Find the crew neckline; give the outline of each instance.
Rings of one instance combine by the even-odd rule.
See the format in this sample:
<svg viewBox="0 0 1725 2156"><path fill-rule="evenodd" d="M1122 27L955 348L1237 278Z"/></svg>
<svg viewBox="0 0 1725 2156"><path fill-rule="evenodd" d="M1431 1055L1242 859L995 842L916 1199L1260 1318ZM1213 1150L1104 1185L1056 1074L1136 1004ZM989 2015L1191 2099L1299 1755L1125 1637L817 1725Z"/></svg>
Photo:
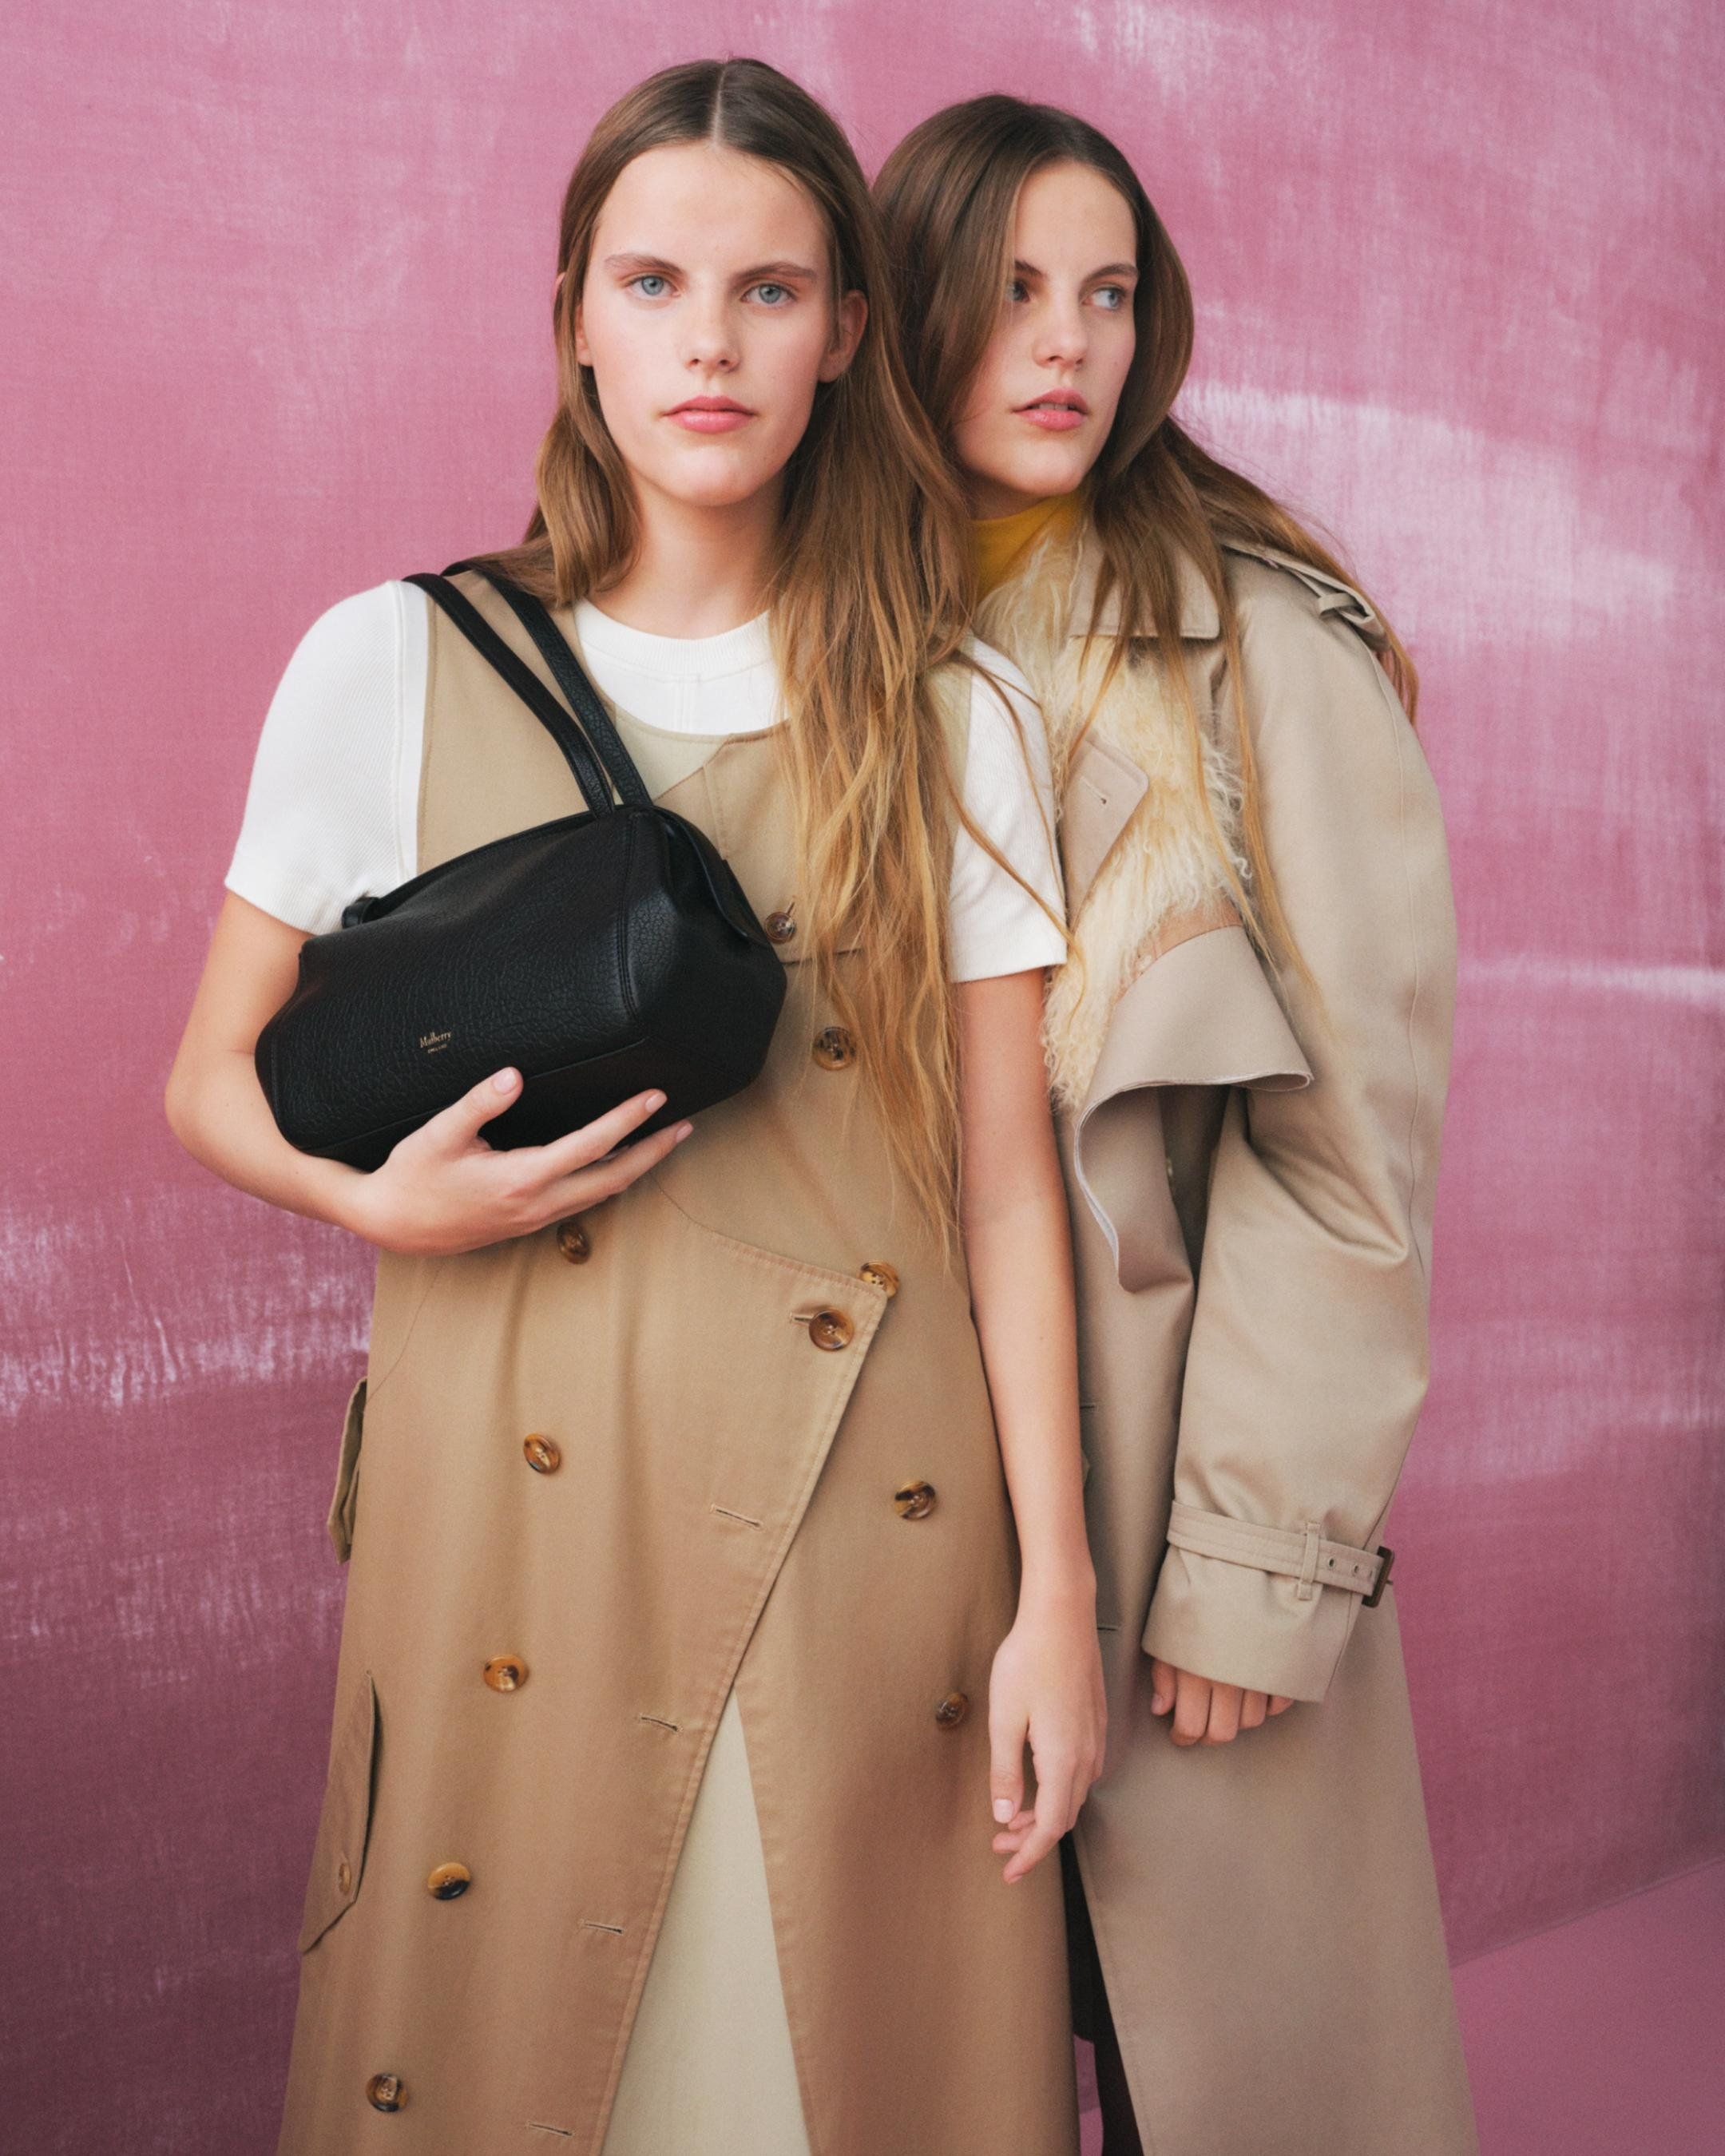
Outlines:
<svg viewBox="0 0 1725 2156"><path fill-rule="evenodd" d="M583 644L615 662L668 680L711 680L740 673L773 660L768 610L729 630L705 636L685 638L645 631L620 622L589 599L582 598L574 608L575 631Z"/></svg>

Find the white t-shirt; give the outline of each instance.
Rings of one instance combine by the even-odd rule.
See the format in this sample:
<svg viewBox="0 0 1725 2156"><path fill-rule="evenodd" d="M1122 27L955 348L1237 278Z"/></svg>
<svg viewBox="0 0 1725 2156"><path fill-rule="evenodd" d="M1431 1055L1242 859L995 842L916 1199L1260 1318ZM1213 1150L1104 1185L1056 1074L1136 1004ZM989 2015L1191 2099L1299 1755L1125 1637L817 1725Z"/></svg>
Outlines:
<svg viewBox="0 0 1725 2156"><path fill-rule="evenodd" d="M270 704L257 747L239 837L224 881L229 890L290 926L316 934L337 927L344 907L360 895L384 893L417 874L417 823L431 602L419 588L393 580L339 602L316 621L295 650ZM766 613L719 635L682 639L639 631L583 600L576 609L576 630L588 670L600 690L625 712L655 728L701 735L755 733L776 722L780 694ZM1058 862L1050 841L1055 812L1041 715L1021 674L1001 653L978 644L975 655L1006 685L1018 723L988 682L973 680L963 798L971 819L1059 915L1064 905ZM1065 954L1060 934L1031 899L962 828L955 843L949 902L953 979L981 978L1055 963Z"/></svg>

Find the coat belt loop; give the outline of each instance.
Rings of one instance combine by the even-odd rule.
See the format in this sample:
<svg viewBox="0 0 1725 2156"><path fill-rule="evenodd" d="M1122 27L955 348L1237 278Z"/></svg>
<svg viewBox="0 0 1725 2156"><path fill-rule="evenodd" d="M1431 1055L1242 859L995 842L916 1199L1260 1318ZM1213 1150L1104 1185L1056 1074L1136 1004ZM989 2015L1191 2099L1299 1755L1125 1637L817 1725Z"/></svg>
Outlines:
<svg viewBox="0 0 1725 2156"><path fill-rule="evenodd" d="M1303 1525L1304 1546L1296 1598L1303 1600L1313 1599L1317 1594L1316 1576L1322 1538L1320 1523L1308 1519Z"/></svg>

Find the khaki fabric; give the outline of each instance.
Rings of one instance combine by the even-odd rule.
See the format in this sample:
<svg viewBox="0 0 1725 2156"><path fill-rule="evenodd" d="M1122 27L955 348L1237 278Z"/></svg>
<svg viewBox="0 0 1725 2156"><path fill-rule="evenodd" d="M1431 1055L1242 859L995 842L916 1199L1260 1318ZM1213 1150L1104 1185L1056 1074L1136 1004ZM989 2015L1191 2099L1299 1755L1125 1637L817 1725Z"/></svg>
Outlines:
<svg viewBox="0 0 1725 2156"><path fill-rule="evenodd" d="M1228 556L1266 844L1288 919L1317 985L1266 971L1238 926L1163 942L1116 1002L1086 1099L1060 1118L1078 1267L1087 1503L1111 1716L1108 1763L1074 1831L1079 1868L1145 2147L1156 2156L1470 2156L1476 2145L1455 2020L1391 1587L1377 1609L1325 1577L1368 1581L1425 1388L1431 1216L1454 990L1454 925L1440 803L1418 742L1373 654L1382 629L1357 591L1278 558ZM1147 791L1121 746L1126 726L1094 732L1072 759L1063 794L1062 850L1074 925ZM1214 1679L1293 1696L1300 1705L1227 1747L1178 1749L1150 1709L1152 1655ZM1214 602L1194 571L1184 578L1182 659L1208 733L1225 737L1234 708ZM1006 643L1036 685L1056 677L1054 654ZM1082 564L1065 636L1090 619L1095 561Z"/></svg>
<svg viewBox="0 0 1725 2156"><path fill-rule="evenodd" d="M758 1850L806 2138L817 2156L949 2156L969 2149L1076 2156L1060 1882L1052 1864L1008 1889L989 1846L986 1682L1016 1599L1013 1527L967 1291L892 1191L884 1136L850 1067L823 1069L810 1048L832 1019L793 940L783 947L788 993L766 1071L752 1088L700 1116L692 1139L627 1194L582 1217L591 1255L571 1263L552 1229L451 1259L380 1257L365 1392L335 1519L351 1545L330 1776L311 1882L281 2156L332 2156L396 2145L439 2156L603 2148L658 1941L670 1927L668 2016L643 2015L644 2044L661 2046L680 1977L711 1966L711 1855ZM579 804L550 740L439 613L433 613L419 840L425 865ZM776 735L726 739L660 797L713 836L762 914L800 901ZM784 2090L770 1985L752 2026L762 2118ZM663 2139L649 2073L618 2133L670 2155L725 2143ZM744 1745L725 1744L684 1896L676 1877L716 1735L728 1712ZM465 575L463 588L536 671L539 656L489 588ZM902 1517L893 1493L917 1477L938 1493L926 1518ZM824 1352L807 1323L821 1309L845 1314L848 1344ZM459 1900L427 1891L432 1868L454 1861L472 1874ZM374 2076L398 2076L403 2107L381 2116L366 2094ZM535 1473L521 1447L536 1432L561 1449L555 1472ZM899 1273L895 1297L859 1270L879 1259ZM500 1656L526 1671L512 1690L485 1681ZM971 1703L955 1727L934 1715L953 1691ZM762 1965L759 1930L732 1973Z"/></svg>

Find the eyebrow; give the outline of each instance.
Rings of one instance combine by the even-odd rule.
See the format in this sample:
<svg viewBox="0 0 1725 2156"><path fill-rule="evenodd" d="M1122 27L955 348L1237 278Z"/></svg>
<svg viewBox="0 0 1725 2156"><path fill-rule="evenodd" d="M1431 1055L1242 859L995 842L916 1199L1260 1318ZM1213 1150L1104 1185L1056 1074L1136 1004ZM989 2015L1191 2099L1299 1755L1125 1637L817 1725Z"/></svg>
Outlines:
<svg viewBox="0 0 1725 2156"><path fill-rule="evenodd" d="M1131 262L1119 262L1106 264L1088 273L1085 281L1104 276L1137 276L1137 265ZM1014 260L1013 267L1015 273L1028 273L1035 275L1045 275L1036 265L1019 259Z"/></svg>
<svg viewBox="0 0 1725 2156"><path fill-rule="evenodd" d="M809 265L788 259L781 259L755 264L740 274L737 280L744 283L767 280L814 282L821 273ZM665 259L647 254L629 252L607 256L604 265L608 270L635 273L675 274L678 266Z"/></svg>

